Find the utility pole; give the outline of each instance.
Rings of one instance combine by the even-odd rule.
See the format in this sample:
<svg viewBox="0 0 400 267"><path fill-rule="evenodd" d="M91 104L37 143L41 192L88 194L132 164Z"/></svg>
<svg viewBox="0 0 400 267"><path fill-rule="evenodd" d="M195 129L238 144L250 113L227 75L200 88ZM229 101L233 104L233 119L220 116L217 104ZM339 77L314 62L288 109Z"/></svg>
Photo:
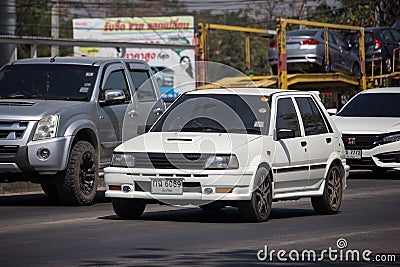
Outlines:
<svg viewBox="0 0 400 267"><path fill-rule="evenodd" d="M53 0L52 3L51 16L52 14L51 21L51 37L54 38L59 38L59 31L60 27L59 20L59 0ZM51 57L54 57L59 55L59 47L54 45L51 48Z"/></svg>

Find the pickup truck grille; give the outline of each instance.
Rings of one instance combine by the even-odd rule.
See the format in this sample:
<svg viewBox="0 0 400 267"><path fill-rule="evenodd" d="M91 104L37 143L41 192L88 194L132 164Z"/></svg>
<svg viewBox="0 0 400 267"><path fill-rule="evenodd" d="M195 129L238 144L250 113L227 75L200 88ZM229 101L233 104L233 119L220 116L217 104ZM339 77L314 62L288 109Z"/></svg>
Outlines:
<svg viewBox="0 0 400 267"><path fill-rule="evenodd" d="M5 154L9 155L13 155L17 153L19 147L17 146L0 146L0 155L5 155Z"/></svg>
<svg viewBox="0 0 400 267"><path fill-rule="evenodd" d="M134 153L135 161L135 168L143 168L166 169L203 169L204 164L207 157L211 155L207 154L193 153L186 153L182 154L178 153Z"/></svg>
<svg viewBox="0 0 400 267"><path fill-rule="evenodd" d="M0 121L0 140L11 140L20 139L23 137L28 125L28 122L22 121L18 122L12 121Z"/></svg>

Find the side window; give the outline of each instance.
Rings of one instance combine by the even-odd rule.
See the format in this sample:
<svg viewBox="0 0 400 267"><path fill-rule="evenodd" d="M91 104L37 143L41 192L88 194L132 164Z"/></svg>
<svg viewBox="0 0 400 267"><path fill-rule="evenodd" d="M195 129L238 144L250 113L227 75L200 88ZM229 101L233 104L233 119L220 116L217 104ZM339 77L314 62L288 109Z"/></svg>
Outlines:
<svg viewBox="0 0 400 267"><path fill-rule="evenodd" d="M306 135L314 135L328 133L328 129L327 128L324 120L318 108L314 102L311 97L296 97L296 102L299 108L300 112L303 122Z"/></svg>
<svg viewBox="0 0 400 267"><path fill-rule="evenodd" d="M139 101L153 101L157 100L157 98L154 87L151 81L149 71L143 70L131 70L130 73L132 80L133 80L136 91L137 96Z"/></svg>
<svg viewBox="0 0 400 267"><path fill-rule="evenodd" d="M106 81L102 89L103 93L105 90L116 89L123 90L125 94L126 98L126 102L130 102L131 97L130 92L126 78L123 70L118 70L111 72Z"/></svg>
<svg viewBox="0 0 400 267"><path fill-rule="evenodd" d="M294 131L295 132L295 136L297 137L301 136L300 128L298 118L292 100L289 98L283 98L278 100L277 105L277 109L276 128L279 129L290 129Z"/></svg>
<svg viewBox="0 0 400 267"><path fill-rule="evenodd" d="M390 31L392 34L394 38L395 43L396 42L399 42L400 40L400 32L396 31L397 30L390 29Z"/></svg>

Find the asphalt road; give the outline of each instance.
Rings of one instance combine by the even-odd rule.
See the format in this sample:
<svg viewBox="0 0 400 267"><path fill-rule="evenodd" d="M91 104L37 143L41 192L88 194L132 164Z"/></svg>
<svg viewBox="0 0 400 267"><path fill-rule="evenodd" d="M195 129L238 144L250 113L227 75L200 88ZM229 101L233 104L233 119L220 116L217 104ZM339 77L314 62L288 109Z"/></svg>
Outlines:
<svg viewBox="0 0 400 267"><path fill-rule="evenodd" d="M296 266L320 265L322 262L309 262L306 251L316 251L316 261L321 260L320 254L324 253L324 264L343 265L400 266L400 176L390 175L380 178L368 173L353 173L348 182L340 214L325 216L316 215L312 209L309 199L274 203L271 219L265 223L245 223L239 219L237 209L227 208L216 214L208 214L197 208L181 208L153 205L148 206L142 218L136 221L120 220L114 213L110 202L99 194L95 205L87 207L63 207L41 194L0 197L0 266L176 266L249 266L258 265L262 266L282 264L282 260L287 259L286 265L293 265L298 253L300 261ZM358 251L361 262L353 261L350 251ZM265 258L265 246L267 246L267 258L263 261L258 260L257 253L261 259ZM377 262L384 259L397 262ZM285 254L278 255L278 250L283 250ZM306 257L301 261L303 253Z"/></svg>

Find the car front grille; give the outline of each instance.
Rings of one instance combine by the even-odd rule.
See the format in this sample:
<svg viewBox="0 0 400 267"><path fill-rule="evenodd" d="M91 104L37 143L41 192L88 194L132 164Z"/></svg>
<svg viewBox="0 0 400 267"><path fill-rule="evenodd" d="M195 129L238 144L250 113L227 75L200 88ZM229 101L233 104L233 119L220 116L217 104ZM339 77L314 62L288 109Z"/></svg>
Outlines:
<svg viewBox="0 0 400 267"><path fill-rule="evenodd" d="M17 153L19 146L9 145L10 146L5 145L1 145L3 146L0 146L0 155L15 155Z"/></svg>
<svg viewBox="0 0 400 267"><path fill-rule="evenodd" d="M0 121L0 140L11 140L20 139L23 137L28 125L28 122L24 121Z"/></svg>
<svg viewBox="0 0 400 267"><path fill-rule="evenodd" d="M378 146L377 141L383 137L383 135L351 135L343 134L342 139L346 149L371 149L377 146Z"/></svg>
<svg viewBox="0 0 400 267"><path fill-rule="evenodd" d="M205 161L207 157L211 156L211 154L191 153L138 153L134 153L135 163L135 168L143 168L166 169L196 169L198 170L203 169Z"/></svg>
<svg viewBox="0 0 400 267"><path fill-rule="evenodd" d="M377 167L372 159L373 158L364 158L360 159L346 159L346 163L353 168L370 168Z"/></svg>

